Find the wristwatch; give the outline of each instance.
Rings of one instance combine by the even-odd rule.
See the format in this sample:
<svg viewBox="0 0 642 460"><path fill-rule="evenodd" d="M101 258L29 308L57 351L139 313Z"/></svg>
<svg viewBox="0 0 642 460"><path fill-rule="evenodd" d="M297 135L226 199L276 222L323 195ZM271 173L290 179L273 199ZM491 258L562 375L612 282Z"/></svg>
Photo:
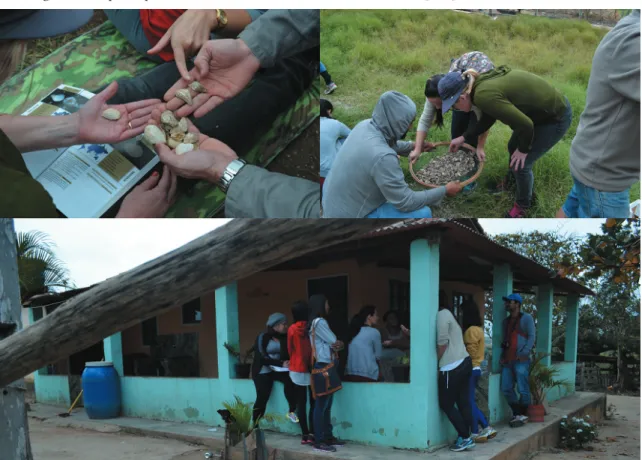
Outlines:
<svg viewBox="0 0 642 460"><path fill-rule="evenodd" d="M228 22L227 14L226 14L225 10L220 9L216 9L216 15L217 25L215 30L221 30L223 29L227 26Z"/></svg>
<svg viewBox="0 0 642 460"><path fill-rule="evenodd" d="M239 172L247 163L243 160L239 159L235 159L227 166L221 177L219 181L219 188L226 194L231 182L234 178Z"/></svg>

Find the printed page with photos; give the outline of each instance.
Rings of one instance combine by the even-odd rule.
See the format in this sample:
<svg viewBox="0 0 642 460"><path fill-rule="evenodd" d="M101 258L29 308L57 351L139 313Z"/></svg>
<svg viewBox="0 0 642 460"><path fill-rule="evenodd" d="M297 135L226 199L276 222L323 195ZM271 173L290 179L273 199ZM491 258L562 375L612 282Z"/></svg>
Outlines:
<svg viewBox="0 0 642 460"><path fill-rule="evenodd" d="M103 144L97 145L89 144L77 145L66 148L52 149L27 153L23 155L27 167L31 173L44 187L51 196L58 210L68 217L100 217L142 179L159 161L157 154L137 138L113 145ZM85 90L65 85L61 85L25 112L22 116L67 116L79 110L94 94Z"/></svg>

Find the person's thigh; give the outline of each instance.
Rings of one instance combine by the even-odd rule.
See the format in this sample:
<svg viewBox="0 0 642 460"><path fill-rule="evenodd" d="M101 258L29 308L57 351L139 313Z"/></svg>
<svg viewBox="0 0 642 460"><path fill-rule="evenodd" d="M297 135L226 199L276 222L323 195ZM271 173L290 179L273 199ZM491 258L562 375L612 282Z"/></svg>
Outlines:
<svg viewBox="0 0 642 460"><path fill-rule="evenodd" d="M104 10L105 14L118 30L136 50L147 58L156 62L163 62L163 60L157 56L147 54L147 51L152 47L144 32L140 18L140 13L138 9L132 10Z"/></svg>
<svg viewBox="0 0 642 460"><path fill-rule="evenodd" d="M562 120L556 123L536 125L534 127L534 136L531 151L528 155L525 163L527 167L532 167L532 164L553 148L564 136L569 129L572 119L572 112L567 106L567 111Z"/></svg>
<svg viewBox="0 0 642 460"><path fill-rule="evenodd" d="M418 210L410 212L403 212L398 210L393 204L389 203L385 203L367 216L369 218L432 218L432 213L429 207L424 207Z"/></svg>
<svg viewBox="0 0 642 460"><path fill-rule="evenodd" d="M566 217L571 218L580 218L580 209L581 191L578 185L576 180L574 178L574 184L566 199L566 200L562 206L562 209Z"/></svg>
<svg viewBox="0 0 642 460"><path fill-rule="evenodd" d="M589 217L610 218L628 218L630 215L630 206L629 199L631 190L627 189L621 192L601 192L593 189L595 197L595 199L591 206L591 213Z"/></svg>
<svg viewBox="0 0 642 460"><path fill-rule="evenodd" d="M512 367L507 365L503 365L501 375L501 388L502 392L506 395L514 395L514 391L515 381Z"/></svg>
<svg viewBox="0 0 642 460"><path fill-rule="evenodd" d="M529 374L530 364L528 360L524 362L519 362L515 363L514 368L517 386L517 389L520 395L520 402L524 404L530 404L530 397Z"/></svg>

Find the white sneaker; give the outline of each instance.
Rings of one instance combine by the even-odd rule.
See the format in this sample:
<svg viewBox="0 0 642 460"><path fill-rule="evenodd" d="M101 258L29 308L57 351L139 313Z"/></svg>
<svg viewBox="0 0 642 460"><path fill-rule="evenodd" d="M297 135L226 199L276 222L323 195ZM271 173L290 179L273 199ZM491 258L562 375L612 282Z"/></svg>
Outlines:
<svg viewBox="0 0 642 460"><path fill-rule="evenodd" d="M486 434L487 439L490 439L488 440L495 438L497 435L497 431L495 430L490 426L488 426L488 427L483 430L482 429L482 434Z"/></svg>
<svg viewBox="0 0 642 460"><path fill-rule="evenodd" d="M519 421L524 424L528 422L528 417L524 415L519 415L518 418Z"/></svg>
<svg viewBox="0 0 642 460"><path fill-rule="evenodd" d="M326 86L326 89L324 93L327 95L331 94L336 88L337 90L337 85L333 82Z"/></svg>
<svg viewBox="0 0 642 460"><path fill-rule="evenodd" d="M470 438L476 443L483 443L487 442L488 438L484 428L481 433L475 434L476 433L471 434Z"/></svg>
<svg viewBox="0 0 642 460"><path fill-rule="evenodd" d="M289 412L287 415L287 418L293 423L299 423L299 419L297 415L293 412Z"/></svg>

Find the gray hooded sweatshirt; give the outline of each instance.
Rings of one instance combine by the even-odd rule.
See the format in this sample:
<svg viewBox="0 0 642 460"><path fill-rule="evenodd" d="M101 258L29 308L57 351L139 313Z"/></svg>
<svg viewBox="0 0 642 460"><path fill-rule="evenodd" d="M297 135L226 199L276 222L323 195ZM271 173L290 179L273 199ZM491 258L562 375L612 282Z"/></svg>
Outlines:
<svg viewBox="0 0 642 460"><path fill-rule="evenodd" d="M640 10L634 10L607 33L599 45L594 56L587 91L586 106L581 116L575 137L572 143L570 157L570 169L573 176L583 184L603 192L621 192L640 180Z"/></svg>
<svg viewBox="0 0 642 460"><path fill-rule="evenodd" d="M412 191L406 183L397 155L407 156L415 146L413 142L400 142L416 115L416 106L410 98L398 92L390 91L382 95L376 105L371 119L365 120L356 125L337 154L332 168L325 182L323 192L323 218L363 218L387 202L392 203L400 212L412 212L429 205L438 204L447 192L444 186L432 190Z"/></svg>

